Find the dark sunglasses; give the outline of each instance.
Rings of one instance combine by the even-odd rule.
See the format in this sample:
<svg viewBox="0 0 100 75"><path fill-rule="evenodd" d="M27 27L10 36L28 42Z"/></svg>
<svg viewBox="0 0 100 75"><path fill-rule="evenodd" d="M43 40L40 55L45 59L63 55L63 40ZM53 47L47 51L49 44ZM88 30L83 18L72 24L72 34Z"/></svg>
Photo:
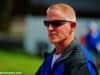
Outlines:
<svg viewBox="0 0 100 75"><path fill-rule="evenodd" d="M63 25L67 22L71 22L73 21L61 20L56 20L50 21L44 20L44 26L49 27L49 25L51 25L55 27L57 27Z"/></svg>

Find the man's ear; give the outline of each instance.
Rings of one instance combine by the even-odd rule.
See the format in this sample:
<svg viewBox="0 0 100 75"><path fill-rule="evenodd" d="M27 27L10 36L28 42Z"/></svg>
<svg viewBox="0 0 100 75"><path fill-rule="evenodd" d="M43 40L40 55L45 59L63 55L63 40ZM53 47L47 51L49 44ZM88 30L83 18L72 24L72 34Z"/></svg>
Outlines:
<svg viewBox="0 0 100 75"><path fill-rule="evenodd" d="M71 22L71 27L73 32L74 31L76 27L76 23L75 22Z"/></svg>
<svg viewBox="0 0 100 75"><path fill-rule="evenodd" d="M71 28L75 28L76 27L76 23L75 22L71 22Z"/></svg>
<svg viewBox="0 0 100 75"><path fill-rule="evenodd" d="M75 22L71 22L70 26L71 28L71 32L70 30L69 34L73 34L71 33L74 32L76 27L76 23Z"/></svg>

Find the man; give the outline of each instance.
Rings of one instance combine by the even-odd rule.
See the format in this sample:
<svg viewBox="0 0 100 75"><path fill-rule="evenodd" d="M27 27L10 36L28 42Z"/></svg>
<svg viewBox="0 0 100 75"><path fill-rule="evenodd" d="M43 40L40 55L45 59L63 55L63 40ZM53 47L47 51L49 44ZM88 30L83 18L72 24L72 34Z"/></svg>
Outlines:
<svg viewBox="0 0 100 75"><path fill-rule="evenodd" d="M47 10L47 20L44 21L44 24L47 28L48 32L48 36L51 43L55 45L55 48L53 52L46 58L44 62L41 66L39 70L37 71L36 75L97 75L95 69L91 69L92 67L91 63L90 65L86 57L81 49L83 48L79 47L78 43L76 43L74 39L76 24L76 17L74 9L71 6L61 3L58 4L56 4L49 6L49 8ZM90 68L92 72L94 74L90 74L90 72L89 68ZM95 65L93 62L93 67L95 67Z"/></svg>
<svg viewBox="0 0 100 75"><path fill-rule="evenodd" d="M82 42L83 45L87 47L87 48L95 57L97 65L99 65L100 63L100 36L99 29L96 23L97 22L91 21L89 22L88 23L87 28L87 32L79 38L84 40L82 41L84 42L81 41L79 42Z"/></svg>
<svg viewBox="0 0 100 75"><path fill-rule="evenodd" d="M85 36L84 35L85 41L87 43L85 43L87 47L90 51L95 53L98 54L100 53L100 38L99 29L96 23L97 22L91 21L88 26L87 28L87 32Z"/></svg>

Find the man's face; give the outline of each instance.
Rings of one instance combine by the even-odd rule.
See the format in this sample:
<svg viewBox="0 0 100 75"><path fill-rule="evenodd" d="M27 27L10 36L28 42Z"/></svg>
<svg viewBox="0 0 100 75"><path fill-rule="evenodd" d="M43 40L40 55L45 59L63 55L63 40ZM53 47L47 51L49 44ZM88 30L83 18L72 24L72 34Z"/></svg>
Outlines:
<svg viewBox="0 0 100 75"><path fill-rule="evenodd" d="M53 26L53 23L50 23L47 28L48 32L48 35L50 42L54 44L63 42L69 38L70 38L71 28L70 22L57 23L60 21L58 20L67 20L67 17L65 17L64 13L59 10L52 9L48 10L47 15L47 21L53 22L51 21L58 21L55 23L60 24L62 25L57 26Z"/></svg>

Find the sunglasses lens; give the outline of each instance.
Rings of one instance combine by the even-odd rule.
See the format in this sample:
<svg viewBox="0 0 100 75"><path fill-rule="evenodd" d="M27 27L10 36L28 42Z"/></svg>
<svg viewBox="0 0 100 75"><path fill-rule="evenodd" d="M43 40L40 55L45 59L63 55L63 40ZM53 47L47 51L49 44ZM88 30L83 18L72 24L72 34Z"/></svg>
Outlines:
<svg viewBox="0 0 100 75"><path fill-rule="evenodd" d="M55 27L61 26L62 25L66 23L64 22L70 22L72 21L60 20L55 20L53 21L44 21L44 25L47 27L49 27L49 25L51 25Z"/></svg>
<svg viewBox="0 0 100 75"><path fill-rule="evenodd" d="M52 24L51 22L52 26L58 27L59 26L64 24L61 22L52 22Z"/></svg>

